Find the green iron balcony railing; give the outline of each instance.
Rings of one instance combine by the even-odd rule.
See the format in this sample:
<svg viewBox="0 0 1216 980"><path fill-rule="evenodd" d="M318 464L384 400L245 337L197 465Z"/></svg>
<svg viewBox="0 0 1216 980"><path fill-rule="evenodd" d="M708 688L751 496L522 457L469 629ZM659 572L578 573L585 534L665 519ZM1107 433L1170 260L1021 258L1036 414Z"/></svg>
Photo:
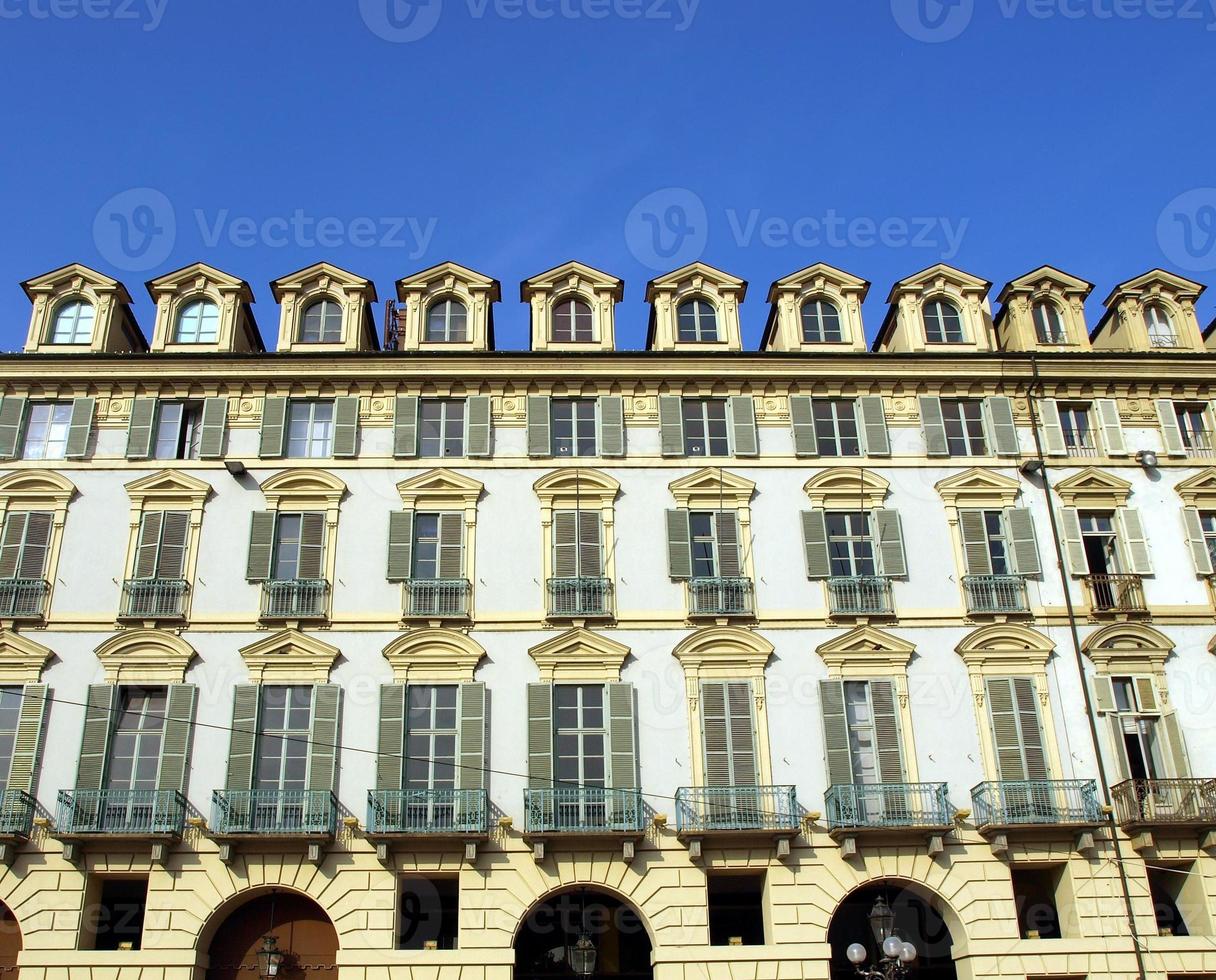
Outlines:
<svg viewBox="0 0 1216 980"><path fill-rule="evenodd" d="M213 791L211 829L218 834L281 836L320 835L333 836L337 820L337 800L330 791L272 790Z"/></svg>
<svg viewBox="0 0 1216 980"><path fill-rule="evenodd" d="M569 833L640 832L645 828L642 796L639 790L586 786L576 787L525 789L525 826L528 833Z"/></svg>
<svg viewBox="0 0 1216 980"><path fill-rule="evenodd" d="M676 800L677 828L679 832L720 831L796 831L801 820L793 786L777 785L773 786L740 786L684 787L677 789Z"/></svg>
<svg viewBox="0 0 1216 980"><path fill-rule="evenodd" d="M482 834L486 832L488 819L487 791L480 789L407 789L403 790L369 790L367 824L368 832L374 834Z"/></svg>
<svg viewBox="0 0 1216 980"><path fill-rule="evenodd" d="M1200 827L1216 827L1216 780L1192 778L1177 779L1140 779L1121 782L1112 788L1112 799L1120 826L1177 825Z"/></svg>
<svg viewBox="0 0 1216 980"><path fill-rule="evenodd" d="M840 784L831 786L826 795L827 822L830 829L910 829L948 827L952 825L953 813L948 796L947 783L916 783Z"/></svg>
<svg viewBox="0 0 1216 980"><path fill-rule="evenodd" d="M472 588L470 581L460 579L424 579L414 578L404 581L404 617L409 618L468 618Z"/></svg>
<svg viewBox="0 0 1216 980"><path fill-rule="evenodd" d="M184 617L185 599L189 586L185 580L177 579L142 578L124 580L121 614L122 618L158 620L180 619Z"/></svg>
<svg viewBox="0 0 1216 980"><path fill-rule="evenodd" d="M324 619L326 614L326 603L329 584L326 580L295 579L267 581L263 583L261 615L263 619Z"/></svg>
<svg viewBox="0 0 1216 980"><path fill-rule="evenodd" d="M1102 822L1096 784L1093 780L1019 780L983 782L971 790L973 815L977 828L1044 825L1095 825Z"/></svg>
<svg viewBox="0 0 1216 980"><path fill-rule="evenodd" d="M828 579L829 608L832 615L841 616L855 616L859 615L888 616L893 615L894 610L891 583L888 578L876 576L836 576Z"/></svg>
<svg viewBox="0 0 1216 980"><path fill-rule="evenodd" d="M46 612L46 600L51 586L46 580L9 578L0 580L0 618L13 619L44 619Z"/></svg>
<svg viewBox="0 0 1216 980"><path fill-rule="evenodd" d="M550 578L547 582L548 604L548 616L556 618L608 617L612 615L611 606L612 583L609 579L601 577L576 577L572 578Z"/></svg>
<svg viewBox="0 0 1216 980"><path fill-rule="evenodd" d="M58 832L68 835L104 835L181 834L184 826L187 804L182 794L173 790L104 789L59 791L56 824Z"/></svg>
<svg viewBox="0 0 1216 980"><path fill-rule="evenodd" d="M691 578L688 585L690 616L749 616L753 614L753 584L750 578L733 577Z"/></svg>
<svg viewBox="0 0 1216 980"><path fill-rule="evenodd" d="M31 831L36 806L33 797L21 790L5 790L0 795L0 836L9 837L28 837Z"/></svg>
<svg viewBox="0 0 1216 980"><path fill-rule="evenodd" d="M1144 613L1148 611L1144 596L1142 576L1135 574L1125 574L1109 575L1085 575L1092 611L1103 613Z"/></svg>
<svg viewBox="0 0 1216 980"><path fill-rule="evenodd" d="M1029 605L1025 580L1020 575L967 575L963 579L968 614L1010 614L1025 613L1029 611Z"/></svg>

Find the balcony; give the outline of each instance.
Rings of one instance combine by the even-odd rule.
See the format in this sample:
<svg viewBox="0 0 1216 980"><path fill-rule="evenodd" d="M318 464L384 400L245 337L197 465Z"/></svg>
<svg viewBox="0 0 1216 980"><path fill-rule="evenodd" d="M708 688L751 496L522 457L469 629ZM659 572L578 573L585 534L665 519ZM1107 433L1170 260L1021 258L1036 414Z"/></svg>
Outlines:
<svg viewBox="0 0 1216 980"><path fill-rule="evenodd" d="M688 581L689 613L690 617L748 617L753 615L753 584L751 579L737 577L729 578L715 577L711 578L693 578Z"/></svg>
<svg viewBox="0 0 1216 980"><path fill-rule="evenodd" d="M59 834L69 837L103 835L138 837L149 835L163 835L180 836L184 826L187 800L175 790L140 790L104 789L63 791L58 794L56 828Z"/></svg>
<svg viewBox="0 0 1216 980"><path fill-rule="evenodd" d="M184 618L185 608L185 598L189 587L187 581L176 579L141 578L124 580L120 617L125 619L142 620L179 620Z"/></svg>
<svg viewBox="0 0 1216 980"><path fill-rule="evenodd" d="M421 579L415 578L404 581L404 618L435 619L468 619L472 587L469 581L462 579Z"/></svg>
<svg viewBox="0 0 1216 980"><path fill-rule="evenodd" d="M49 582L37 579L21 579L13 578L0 580L0 619L43 620L46 613L46 602L50 589Z"/></svg>
<svg viewBox="0 0 1216 980"><path fill-rule="evenodd" d="M881 783L877 784L840 784L830 787L826 795L827 820L830 831L848 831L935 830L944 832L952 827L953 819L946 783Z"/></svg>
<svg viewBox="0 0 1216 980"><path fill-rule="evenodd" d="M367 831L372 835L484 835L487 831L488 802L486 790L430 789L368 791Z"/></svg>
<svg viewBox="0 0 1216 980"><path fill-rule="evenodd" d="M34 799L28 794L19 790L7 790L0 793L0 838L27 838L31 831L36 805Z"/></svg>
<svg viewBox="0 0 1216 980"><path fill-rule="evenodd" d="M973 788L971 792L975 825L981 830L1020 827L1096 826L1102 822L1095 781L1091 780L1023 780L984 782Z"/></svg>
<svg viewBox="0 0 1216 980"><path fill-rule="evenodd" d="M326 580L295 579L291 580L271 580L263 583L262 596L261 618L265 620L325 619L329 584Z"/></svg>
<svg viewBox="0 0 1216 980"><path fill-rule="evenodd" d="M528 834L568 834L641 833L644 826L642 794L638 790L585 786L525 790L525 827Z"/></svg>
<svg viewBox="0 0 1216 980"><path fill-rule="evenodd" d="M727 787L682 787L677 790L676 799L677 828L680 833L729 832L780 832L795 833L799 828L800 816L793 786L731 786Z"/></svg>
<svg viewBox="0 0 1216 980"><path fill-rule="evenodd" d="M894 609L891 584L889 578L873 576L830 577L827 581L830 615L838 617L877 616L889 617L894 615Z"/></svg>
<svg viewBox="0 0 1216 980"><path fill-rule="evenodd" d="M1177 334L1172 331L1158 329L1150 330L1148 334L1150 346L1156 349L1166 349L1177 348L1179 345Z"/></svg>
<svg viewBox="0 0 1216 980"><path fill-rule="evenodd" d="M1029 613L1029 605L1025 580L1021 576L1009 575L987 575L983 576L964 576L963 583L968 615L1016 615Z"/></svg>
<svg viewBox="0 0 1216 980"><path fill-rule="evenodd" d="M1184 431L1183 436L1184 446L1187 456L1193 458L1209 458L1216 455L1216 449L1213 445L1211 437L1207 432L1200 433Z"/></svg>
<svg viewBox="0 0 1216 980"><path fill-rule="evenodd" d="M1112 787L1112 799L1119 824L1126 829L1160 826L1167 827L1216 828L1216 780L1188 778L1181 779L1126 780Z"/></svg>
<svg viewBox="0 0 1216 980"><path fill-rule="evenodd" d="M211 828L216 835L252 835L276 837L331 836L335 833L337 815L337 801L329 791L289 790L217 791L213 793Z"/></svg>
<svg viewBox="0 0 1216 980"><path fill-rule="evenodd" d="M1088 592L1091 610L1095 614L1146 614L1148 610L1144 597L1142 576L1133 574L1117 574L1115 575L1088 575L1084 577Z"/></svg>
<svg viewBox="0 0 1216 980"><path fill-rule="evenodd" d="M553 619L610 618L612 614L611 598L612 594L612 581L602 577L578 577L574 578L550 578L547 582L547 604L548 616Z"/></svg>

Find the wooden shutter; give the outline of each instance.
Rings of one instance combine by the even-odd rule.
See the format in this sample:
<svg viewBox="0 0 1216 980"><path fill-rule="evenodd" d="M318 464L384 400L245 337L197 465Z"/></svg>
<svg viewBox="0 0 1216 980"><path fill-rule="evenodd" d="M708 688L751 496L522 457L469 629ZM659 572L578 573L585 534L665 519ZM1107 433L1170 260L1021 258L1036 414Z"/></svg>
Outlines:
<svg viewBox="0 0 1216 980"><path fill-rule="evenodd" d="M991 558L985 520L985 512L978 510L959 510L959 525L965 563L965 573L970 576L986 576L992 574Z"/></svg>
<svg viewBox="0 0 1216 980"><path fill-rule="evenodd" d="M132 404L127 435L126 458L131 459L147 459L151 454L152 437L157 407L157 398L135 398Z"/></svg>
<svg viewBox="0 0 1216 980"><path fill-rule="evenodd" d="M82 458L87 455L95 410L95 399L90 397L73 398L71 415L65 452L65 457L71 459Z"/></svg>
<svg viewBox="0 0 1216 980"><path fill-rule="evenodd" d="M252 514L248 553L246 579L251 582L264 581L270 578L277 516L277 512L267 511L257 511Z"/></svg>
<svg viewBox="0 0 1216 980"><path fill-rule="evenodd" d="M931 396L920 396L919 405L922 422L922 429L926 447L926 455L933 457L941 457L950 455L941 402L939 398Z"/></svg>
<svg viewBox="0 0 1216 980"><path fill-rule="evenodd" d="M682 400L679 396L661 395L659 399L659 414L661 445L661 455L665 457L676 457L684 455L684 441Z"/></svg>
<svg viewBox="0 0 1216 980"><path fill-rule="evenodd" d="M874 457L887 457L891 452L889 434L886 420L884 399L880 396L861 396L857 401L857 408L860 419L860 428L864 437L865 454Z"/></svg>
<svg viewBox="0 0 1216 980"><path fill-rule="evenodd" d="M196 685L179 683L168 685L165 719L162 738L157 788L185 794L188 778L188 768L198 693Z"/></svg>
<svg viewBox="0 0 1216 980"><path fill-rule="evenodd" d="M1034 677L1016 677L1012 679L1015 707L1017 712L1028 780L1046 780L1050 775L1039 709L1039 700Z"/></svg>
<svg viewBox="0 0 1216 980"><path fill-rule="evenodd" d="M1127 507L1116 511L1116 519L1119 530L1119 542L1130 573L1142 575L1153 575L1153 569L1149 547L1139 511Z"/></svg>
<svg viewBox="0 0 1216 980"><path fill-rule="evenodd" d="M1089 574L1088 558L1084 546L1078 509L1065 507L1059 510L1059 526L1069 571L1075 578Z"/></svg>
<svg viewBox="0 0 1216 980"><path fill-rule="evenodd" d="M669 577L676 580L691 578L692 572L691 539L689 521L689 512L685 510L668 510L666 514L667 546L668 550Z"/></svg>
<svg viewBox="0 0 1216 980"><path fill-rule="evenodd" d="M1091 680L1091 686L1096 713L1113 713L1116 708L1112 678L1105 675L1094 675Z"/></svg>
<svg viewBox="0 0 1216 980"><path fill-rule="evenodd" d="M283 397L274 397L266 396L264 401L261 425L259 454L261 458L275 458L284 456L286 435L286 419L289 400Z"/></svg>
<svg viewBox="0 0 1216 980"><path fill-rule="evenodd" d="M819 456L813 411L813 399L805 396L790 396L789 402L795 455L799 457L814 457Z"/></svg>
<svg viewBox="0 0 1216 980"><path fill-rule="evenodd" d="M831 577L831 562L826 527L826 512L822 509L801 512L801 518L805 557L808 579L825 579Z"/></svg>
<svg viewBox="0 0 1216 980"><path fill-rule="evenodd" d="M490 397L486 395L475 395L467 398L466 405L466 455L471 458L491 456L491 410Z"/></svg>
<svg viewBox="0 0 1216 980"><path fill-rule="evenodd" d="M1160 399L1155 401L1156 409L1162 432L1163 443L1167 454L1172 457L1186 457L1186 451L1181 431L1175 411L1173 401Z"/></svg>
<svg viewBox="0 0 1216 980"><path fill-rule="evenodd" d="M164 513L159 511L153 511L142 514L134 564L134 578L152 578L156 577Z"/></svg>
<svg viewBox="0 0 1216 980"><path fill-rule="evenodd" d="M407 687L403 683L381 685L379 700L379 715L376 772L376 789L389 791L402 790L404 783L405 713Z"/></svg>
<svg viewBox="0 0 1216 980"><path fill-rule="evenodd" d="M20 791L34 795L41 756L42 742L49 701L49 688L43 684L26 684L22 689L22 697L9 772L5 788L9 791Z"/></svg>
<svg viewBox="0 0 1216 980"><path fill-rule="evenodd" d="M999 779L1003 781L1019 781L1028 779L1018 723L1018 716L1015 707L1012 678L989 678L986 685L989 710Z"/></svg>
<svg viewBox="0 0 1216 980"><path fill-rule="evenodd" d="M323 512L308 512L301 514L300 531L300 546L298 570L298 578L318 580L323 578L326 517Z"/></svg>
<svg viewBox="0 0 1216 980"><path fill-rule="evenodd" d="M406 581L412 576L412 557L414 530L414 511L390 511L389 522L387 564L387 572L386 576L389 581Z"/></svg>
<svg viewBox="0 0 1216 980"><path fill-rule="evenodd" d="M1014 419L1011 400L1005 396L995 396L985 399L985 411L992 443L996 456L1019 456L1020 452L1016 425Z"/></svg>
<svg viewBox="0 0 1216 980"><path fill-rule="evenodd" d="M1113 456L1124 456L1128 455L1125 438L1121 422L1118 402L1113 399L1097 399L1094 403L1097 413L1103 441L1108 455Z"/></svg>
<svg viewBox="0 0 1216 980"><path fill-rule="evenodd" d="M884 783L900 783L906 781L901 742L897 702L894 682L886 680L874 680L869 682L874 721L876 750L880 780Z"/></svg>
<svg viewBox="0 0 1216 980"><path fill-rule="evenodd" d="M528 784L530 788L546 789L554 787L553 706L553 684L531 683L527 685L527 728Z"/></svg>
<svg viewBox="0 0 1216 980"><path fill-rule="evenodd" d="M578 573L578 528L577 513L573 511L556 511L553 515L553 573L555 578L575 578Z"/></svg>
<svg viewBox="0 0 1216 980"><path fill-rule="evenodd" d="M229 791L249 791L252 787L260 705L260 690L257 685L239 684L234 687L233 713L225 787Z"/></svg>
<svg viewBox="0 0 1216 980"><path fill-rule="evenodd" d="M53 515L48 512L27 512L24 540L17 570L17 577L28 579L43 579L46 575L53 522Z"/></svg>
<svg viewBox="0 0 1216 980"><path fill-rule="evenodd" d="M1161 724L1167 736L1168 748L1168 757L1171 765L1173 778L1180 779L1190 778L1191 773L1185 741L1176 713L1170 712L1161 716Z"/></svg>
<svg viewBox="0 0 1216 980"><path fill-rule="evenodd" d="M103 786L108 751L119 703L119 687L109 684L89 685L86 701L85 714L76 785L77 790L99 790Z"/></svg>
<svg viewBox="0 0 1216 980"><path fill-rule="evenodd" d="M728 405L732 436L733 455L751 457L759 454L758 435L753 396L733 396L729 398Z"/></svg>
<svg viewBox="0 0 1216 980"><path fill-rule="evenodd" d="M1160 710L1156 695L1155 682L1152 676L1143 675L1132 678L1136 690L1138 705L1140 712L1146 714L1156 714Z"/></svg>
<svg viewBox="0 0 1216 980"><path fill-rule="evenodd" d="M317 684L313 688L307 780L307 789L315 791L334 791L336 785L338 746L341 706L341 686L334 684Z"/></svg>
<svg viewBox="0 0 1216 980"><path fill-rule="evenodd" d="M395 458L411 458L416 456L418 451L417 436L419 409L419 400L417 396L397 396L395 400L394 421L394 445L393 454Z"/></svg>
<svg viewBox="0 0 1216 980"><path fill-rule="evenodd" d="M1130 779L1130 767L1123 730L1124 716L1112 714L1107 717L1108 728L1111 736L1113 754L1118 781Z"/></svg>
<svg viewBox="0 0 1216 980"><path fill-rule="evenodd" d="M605 395L598 398L597 420L598 424L598 445L599 455L605 457L620 457L625 455L625 433L623 400L622 396Z"/></svg>
<svg viewBox="0 0 1216 980"><path fill-rule="evenodd" d="M190 513L185 511L165 511L163 515L161 537L155 576L160 578L181 580L185 578L187 547L190 525Z"/></svg>
<svg viewBox="0 0 1216 980"><path fill-rule="evenodd" d="M754 786L757 782L757 767L751 682L747 681L703 681L701 685L702 733L705 767L705 785L710 786Z"/></svg>
<svg viewBox="0 0 1216 980"><path fill-rule="evenodd" d="M894 509L878 508L873 511L877 541L878 568L883 576L894 578L907 578L907 561L900 515Z"/></svg>
<svg viewBox="0 0 1216 980"><path fill-rule="evenodd" d="M1062 424L1057 401L1050 399L1044 399L1037 403L1039 417L1041 429L1041 439L1043 448L1046 455L1055 456L1062 456L1067 454L1067 447L1065 441Z"/></svg>
<svg viewBox="0 0 1216 980"><path fill-rule="evenodd" d="M701 720L705 773L704 784L710 787L731 785L730 746L726 692L726 683L721 681L702 681L700 690Z"/></svg>
<svg viewBox="0 0 1216 980"><path fill-rule="evenodd" d="M456 774L456 786L460 789L486 789L487 694L485 684L478 681L460 684L458 691L458 757L459 767Z"/></svg>
<svg viewBox="0 0 1216 980"><path fill-rule="evenodd" d="M850 785L854 782L843 682L836 680L828 680L820 682L821 710L829 785Z"/></svg>
<svg viewBox="0 0 1216 980"><path fill-rule="evenodd" d="M25 413L26 399L22 397L7 396L0 400L0 459L13 459L18 453L18 444Z"/></svg>
<svg viewBox="0 0 1216 980"><path fill-rule="evenodd" d="M608 753L610 761L608 786L618 789L634 789L638 787L638 769L633 685L628 683L610 683L605 686L608 709Z"/></svg>
<svg viewBox="0 0 1216 980"><path fill-rule="evenodd" d="M741 577L743 572L738 513L731 511L716 511L715 516L715 528L717 548L717 565L716 572L719 577L730 578Z"/></svg>
<svg viewBox="0 0 1216 980"><path fill-rule="evenodd" d="M357 456L360 404L360 399L355 396L342 396L334 399L334 424L333 455L340 458Z"/></svg>
<svg viewBox="0 0 1216 980"><path fill-rule="evenodd" d="M528 455L532 457L544 457L552 454L550 410L550 400L548 396L528 395L526 401L526 415L527 449Z"/></svg>
<svg viewBox="0 0 1216 980"><path fill-rule="evenodd" d="M0 536L0 578L5 579L17 578L23 555L23 549L29 513L25 512L9 512L4 522L2 538Z"/></svg>
<svg viewBox="0 0 1216 980"><path fill-rule="evenodd" d="M1027 508L1007 508L1004 513L1004 519L1007 536L1007 543L1017 574L1025 576L1037 576L1043 574L1032 512Z"/></svg>
<svg viewBox="0 0 1216 980"><path fill-rule="evenodd" d="M600 513L593 511L580 511L579 516L579 571L581 576L596 578L603 576L603 546Z"/></svg>
<svg viewBox="0 0 1216 980"><path fill-rule="evenodd" d="M1213 575L1213 564L1203 527L1200 511L1196 508L1184 508L1182 512L1185 530L1192 557L1198 575Z"/></svg>
<svg viewBox="0 0 1216 980"><path fill-rule="evenodd" d="M222 458L225 451L225 441L229 401L226 396L209 397L204 400L202 414L202 427L200 440L199 455L201 459L211 459Z"/></svg>
<svg viewBox="0 0 1216 980"><path fill-rule="evenodd" d="M443 512L438 515L438 577L442 579L461 579L464 575L464 550L463 546L464 520L464 512Z"/></svg>

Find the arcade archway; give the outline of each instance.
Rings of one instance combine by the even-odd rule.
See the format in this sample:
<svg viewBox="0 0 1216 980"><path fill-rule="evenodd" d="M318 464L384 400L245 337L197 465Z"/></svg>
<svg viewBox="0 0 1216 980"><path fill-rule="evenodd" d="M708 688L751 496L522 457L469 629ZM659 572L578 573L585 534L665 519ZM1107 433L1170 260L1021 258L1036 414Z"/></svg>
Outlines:
<svg viewBox="0 0 1216 980"><path fill-rule="evenodd" d="M15 976L18 956L23 947L22 937L19 925L15 917L7 906L0 904L0 976Z"/></svg>
<svg viewBox="0 0 1216 980"><path fill-rule="evenodd" d="M836 909L829 927L828 938L831 949L831 980L856 980L856 969L847 961L846 950L851 943L861 943L869 953L868 964L873 964L880 955L870 920L870 914L879 898L883 899L894 914L894 933L917 948L918 955L909 972L909 980L957 980L953 956L954 940L945 918L951 915L944 906L927 892L896 880L861 887L847 896Z"/></svg>
<svg viewBox="0 0 1216 980"><path fill-rule="evenodd" d="M205 980L244 980L257 975L258 955L264 935L273 935L285 956L278 975L280 980L304 980L317 975L314 970L335 967L338 942L336 930L327 915L317 903L300 894L283 891L264 891L246 901L220 910L216 914L223 918L215 928L206 949L209 964Z"/></svg>
<svg viewBox="0 0 1216 980"><path fill-rule="evenodd" d="M632 907L608 893L590 887L570 890L548 896L532 908L521 924L516 936L514 980L573 980L575 973L570 961L569 949L577 944L581 935L585 934L595 946L594 977L626 978L630 980L652 980L651 940L641 917Z"/></svg>

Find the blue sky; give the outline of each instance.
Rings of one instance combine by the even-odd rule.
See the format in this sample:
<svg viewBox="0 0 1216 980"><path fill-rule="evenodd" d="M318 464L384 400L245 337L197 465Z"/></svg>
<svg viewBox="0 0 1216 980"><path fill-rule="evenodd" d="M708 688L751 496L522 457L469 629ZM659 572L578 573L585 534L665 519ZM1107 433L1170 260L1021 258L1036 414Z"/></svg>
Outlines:
<svg viewBox="0 0 1216 980"><path fill-rule="evenodd" d="M0 349L21 347L30 310L17 282L76 260L124 280L146 333L153 319L144 281L199 259L250 281L263 334L273 343L278 315L266 282L322 258L375 280L383 300L397 278L449 258L502 280L505 300L495 312L499 348L527 347L527 309L518 302L518 281L574 257L626 279L617 343L636 348L645 340L645 281L696 256L752 283L743 311L746 344L758 344L769 282L815 261L828 261L875 283L864 313L873 337L891 283L944 258L996 284L1048 262L1096 283L1091 325L1110 286L1158 265L1216 285L1216 0L627 0L0 0L0 79L6 138L0 148ZM1216 288L1199 306L1204 325L1216 314Z"/></svg>

